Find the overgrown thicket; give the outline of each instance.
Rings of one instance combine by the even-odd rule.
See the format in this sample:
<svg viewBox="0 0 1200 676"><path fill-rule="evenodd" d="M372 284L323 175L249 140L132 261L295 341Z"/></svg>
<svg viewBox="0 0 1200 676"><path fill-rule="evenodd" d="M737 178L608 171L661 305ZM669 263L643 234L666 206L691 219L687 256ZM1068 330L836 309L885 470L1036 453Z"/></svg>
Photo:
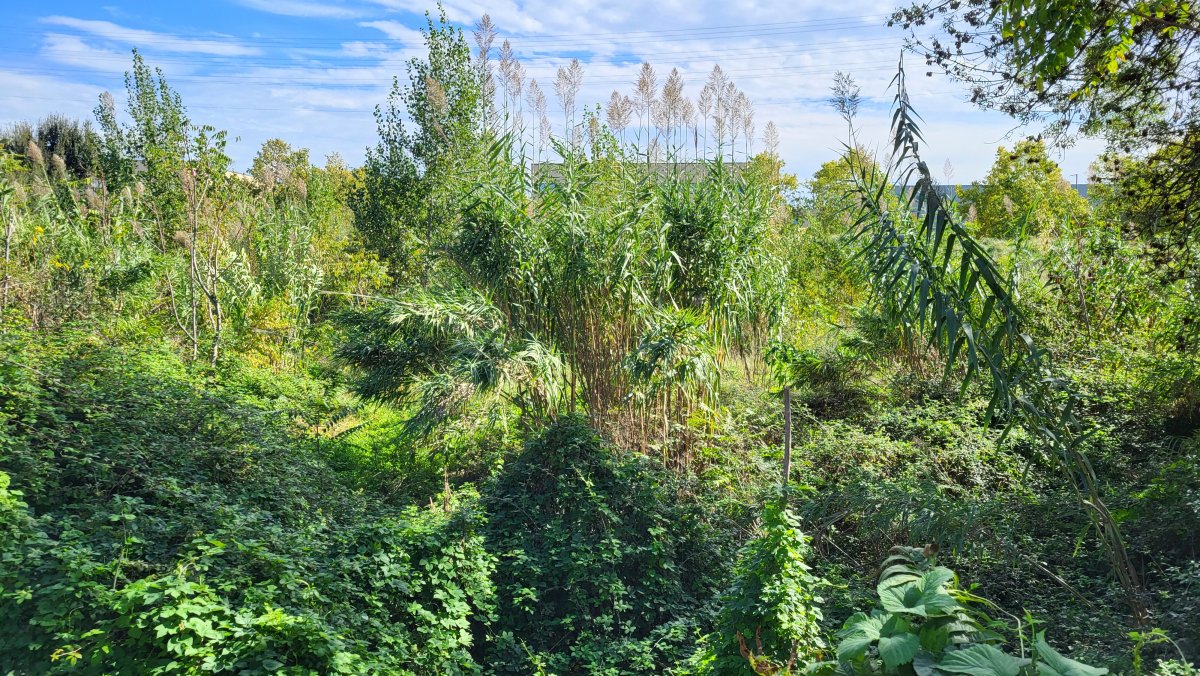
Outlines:
<svg viewBox="0 0 1200 676"><path fill-rule="evenodd" d="M875 156L852 128L845 151L803 182L783 172L774 124L756 139L753 105L717 67L693 100L679 70L663 79L646 63L629 95L615 92L602 109L581 102L582 63L565 64L552 88L562 120L486 16L471 35L431 14L425 56L414 60L378 112L379 142L357 169L272 139L243 174L233 171L223 132L193 122L177 92L135 52L123 106L105 94L92 124L53 116L0 133L0 225L4 229L0 340L0 671L15 673L999 674L1194 673L1200 600L1200 363L1196 356L1195 259L1174 238L1148 228L1164 208L1147 186L1166 155L1096 164L1107 180L1081 199L1036 141L1001 150L986 180L951 195L936 191L901 72L889 156ZM850 78L838 76L833 104L852 123L861 97Z"/></svg>

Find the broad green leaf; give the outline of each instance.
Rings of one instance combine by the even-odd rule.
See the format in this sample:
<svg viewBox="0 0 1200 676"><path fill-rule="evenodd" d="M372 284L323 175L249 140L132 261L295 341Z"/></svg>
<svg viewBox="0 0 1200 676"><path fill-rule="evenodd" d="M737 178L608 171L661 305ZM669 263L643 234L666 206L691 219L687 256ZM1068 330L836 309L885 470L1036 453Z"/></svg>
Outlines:
<svg viewBox="0 0 1200 676"><path fill-rule="evenodd" d="M924 617L943 615L959 607L957 601L947 593L943 586L954 576L953 572L943 567L938 567L926 573L914 582L890 587L885 584L879 584L878 591L883 607L890 612L912 614Z"/></svg>
<svg viewBox="0 0 1200 676"><path fill-rule="evenodd" d="M948 624L943 623L936 625L926 624L921 630L919 636L921 648L934 653L940 653L945 650L950 641L950 628Z"/></svg>
<svg viewBox="0 0 1200 676"><path fill-rule="evenodd" d="M847 620L843 628L838 634L844 638L837 648L837 654L839 661L852 661L862 657L871 645L880 638L882 628L891 616L885 615L869 617L861 613L857 613Z"/></svg>
<svg viewBox="0 0 1200 676"><path fill-rule="evenodd" d="M1037 668L1040 676L1101 676L1108 673L1108 669L1090 666L1065 657L1056 651L1045 641L1044 632L1040 632L1037 637L1035 644L1038 659Z"/></svg>
<svg viewBox="0 0 1200 676"><path fill-rule="evenodd" d="M965 674L969 676L1018 676L1025 665L1029 664L1030 660L1013 657L990 645L978 644L944 654L937 664L938 670L948 673Z"/></svg>
<svg viewBox="0 0 1200 676"><path fill-rule="evenodd" d="M938 674L937 670L937 657L932 653L922 650L915 655L913 662L913 668L918 676L935 676Z"/></svg>
<svg viewBox="0 0 1200 676"><path fill-rule="evenodd" d="M911 626L908 621L899 616L892 616L881 626L878 648L880 657L889 669L894 669L912 661L920 647L919 637L911 631Z"/></svg>

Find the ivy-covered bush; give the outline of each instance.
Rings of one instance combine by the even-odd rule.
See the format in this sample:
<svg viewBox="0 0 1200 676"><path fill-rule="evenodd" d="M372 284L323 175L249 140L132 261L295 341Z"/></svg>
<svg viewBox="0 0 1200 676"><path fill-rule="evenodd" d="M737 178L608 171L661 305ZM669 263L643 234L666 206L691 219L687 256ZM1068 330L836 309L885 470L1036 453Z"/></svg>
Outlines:
<svg viewBox="0 0 1200 676"><path fill-rule="evenodd" d="M486 660L495 673L530 673L538 666L555 674L622 674L659 673L685 656L695 638L704 605L722 585L721 571L732 557L735 538L715 525L698 502L679 497L676 477L644 456L627 454L603 442L581 417L561 418L511 462L484 493L483 503L488 512L487 547L497 555L495 640Z"/></svg>
<svg viewBox="0 0 1200 676"><path fill-rule="evenodd" d="M822 659L826 646L820 626L823 616L819 607L823 600L817 593L826 582L812 574L805 560L812 552L794 514L780 501L772 501L764 509L761 535L748 543L739 554L730 588L722 594L716 632L706 637L701 650L692 658L688 671L699 674L769 674L791 670Z"/></svg>

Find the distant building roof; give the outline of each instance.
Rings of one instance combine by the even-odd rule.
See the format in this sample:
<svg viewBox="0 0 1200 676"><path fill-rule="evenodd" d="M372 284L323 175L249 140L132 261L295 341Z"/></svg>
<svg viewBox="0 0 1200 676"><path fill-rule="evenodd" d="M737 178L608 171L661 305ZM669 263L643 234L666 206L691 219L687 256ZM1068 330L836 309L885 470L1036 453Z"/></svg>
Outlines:
<svg viewBox="0 0 1200 676"><path fill-rule="evenodd" d="M664 176L681 174L691 176L695 178L703 178L714 164L709 162L653 162L649 163L641 162L639 166L648 168L650 172ZM542 179L557 180L561 178L564 164L560 162L533 163L532 173L535 178ZM740 171L752 165L748 162L724 162L721 166Z"/></svg>
<svg viewBox="0 0 1200 676"><path fill-rule="evenodd" d="M982 183L976 184L937 184L935 187L943 197L956 198L958 188L969 188L975 185L987 185ZM1071 187L1082 197L1087 197L1089 184L1085 183L1081 184L1071 184Z"/></svg>

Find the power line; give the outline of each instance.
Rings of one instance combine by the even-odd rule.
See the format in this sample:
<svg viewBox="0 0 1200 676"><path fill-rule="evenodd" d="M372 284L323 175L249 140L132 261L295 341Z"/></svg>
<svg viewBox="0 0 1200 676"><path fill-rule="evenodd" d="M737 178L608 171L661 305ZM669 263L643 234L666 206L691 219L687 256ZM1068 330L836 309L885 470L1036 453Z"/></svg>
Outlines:
<svg viewBox="0 0 1200 676"><path fill-rule="evenodd" d="M614 37L627 38L647 38L698 35L696 34L768 30L823 29L845 25L862 25L886 19L886 14L853 15L781 22L771 22L656 30L553 34L543 33L499 32L497 37L501 39L536 41L567 41L575 43L593 38L607 40ZM180 33L155 32L155 37L142 37L138 42L167 44L179 40L202 40L219 43L225 41L231 46L245 46L249 44L336 44L348 41L362 41L362 36L350 36L330 37L328 33L317 35L299 35L268 37L262 36L214 35L200 35ZM88 30L69 25L50 23L58 29L71 29L111 40L125 41L112 35L125 30L143 30L117 26L111 31ZM26 34L24 30L0 31L0 34ZM424 26L408 26L402 23L404 27L418 33ZM359 21L359 25L367 29L373 28L370 21ZM468 35L474 27L458 25ZM380 20L382 24L391 20Z"/></svg>
<svg viewBox="0 0 1200 676"><path fill-rule="evenodd" d="M375 79L350 78L338 76L334 82L322 83L317 81L291 78L261 76L241 76L226 74L222 75L181 75L169 77L168 81L222 84L299 85L322 85L330 87L357 87L386 86L391 84L392 78L385 76ZM877 60L841 63L836 67L825 65L811 65L785 66L769 69L742 69L730 72L731 79L736 82L791 75L831 75L851 68L856 72L870 72L895 69L892 65L880 65ZM627 77L612 77L589 79L585 77L583 86L620 86L632 84L632 80ZM50 68L38 70L29 69L24 74L57 76L76 75L91 72L81 69L59 69Z"/></svg>
<svg viewBox="0 0 1200 676"><path fill-rule="evenodd" d="M208 74L175 74L167 76L168 81L185 81L240 82L266 84L287 83L302 83L319 84L326 80L335 80L331 84L353 85L378 83L383 76L390 81L390 76L380 72L389 68L387 63L373 66L304 65L296 64L291 68L278 68L279 73L261 72L216 72ZM865 55L883 49L895 43L874 43L854 49L841 49L833 47L818 49L779 50L771 54L741 56L734 59L733 64L768 61L777 62L789 57L821 56L833 53L848 55ZM45 65L13 68L8 71L29 74L60 74L97 75L95 70L81 66L76 67ZM689 61L708 61L711 57L706 54L690 54ZM554 66L527 65L527 69L531 71ZM793 67L825 67L820 64L797 64ZM864 65L872 62L847 62L840 65ZM244 64L250 69L258 68L259 64ZM611 67L617 64L601 63L605 67ZM305 70L312 72L294 72ZM268 71L272 68L262 67Z"/></svg>
<svg viewBox="0 0 1200 676"><path fill-rule="evenodd" d="M608 37L565 36L548 39L552 36L511 36L518 51L527 46L537 49L547 49L553 47L564 49L578 49L593 45L630 45L656 43L684 43L705 40L783 36L845 30L862 27L864 23L857 21L845 21L838 23L795 28L777 24L764 28L740 29L728 27L697 29L693 33L670 35L657 35L650 33L616 33ZM121 37L83 30L78 30L87 36L112 42L169 49L176 40L195 39L194 37L177 37L160 34L156 37L141 36L134 42ZM391 38L385 37L375 40L361 36L343 39L295 41L297 48L314 45L342 45L346 43L385 42ZM230 46L244 47L269 46L286 48L292 41L273 41L263 38L251 38L240 42L229 42ZM245 58L245 55L223 55L203 54L205 58L236 60Z"/></svg>
<svg viewBox="0 0 1200 676"><path fill-rule="evenodd" d="M221 105L188 105L187 108L203 109L278 112L290 111L296 112L351 113L372 113L375 109L349 108L318 108L309 104L299 103L291 107L236 107ZM814 75L833 75L836 71L811 71L809 72L797 71L763 72L736 78L737 81L771 78L778 79L789 76ZM61 101L61 97L44 97L9 94L5 97L11 99L34 100ZM861 69L857 72L867 72L888 71L893 70L893 66L888 65ZM599 81L594 84L604 84Z"/></svg>
<svg viewBox="0 0 1200 676"><path fill-rule="evenodd" d="M754 54L761 52L772 52L768 55L793 53L798 54L813 51L843 51L850 48L867 46L888 45L902 46L904 38L897 36L850 40L839 40L805 43L792 43L737 47L729 49L721 48L699 51L692 50L687 53L695 57L725 55ZM270 64L300 65L298 57L235 58L216 56L184 56L154 55L152 63L212 64L245 66L249 65ZM602 53L605 58L635 57L642 59L655 56L670 57L680 56L682 50L651 52L643 52L631 50L611 50ZM100 54L87 50L53 48L50 53L88 55L96 60L129 62L129 56L122 54ZM329 55L330 59L335 58L340 62L360 62L387 59L388 55L336 55ZM37 52L23 51L11 52L18 56L36 57L46 51Z"/></svg>

